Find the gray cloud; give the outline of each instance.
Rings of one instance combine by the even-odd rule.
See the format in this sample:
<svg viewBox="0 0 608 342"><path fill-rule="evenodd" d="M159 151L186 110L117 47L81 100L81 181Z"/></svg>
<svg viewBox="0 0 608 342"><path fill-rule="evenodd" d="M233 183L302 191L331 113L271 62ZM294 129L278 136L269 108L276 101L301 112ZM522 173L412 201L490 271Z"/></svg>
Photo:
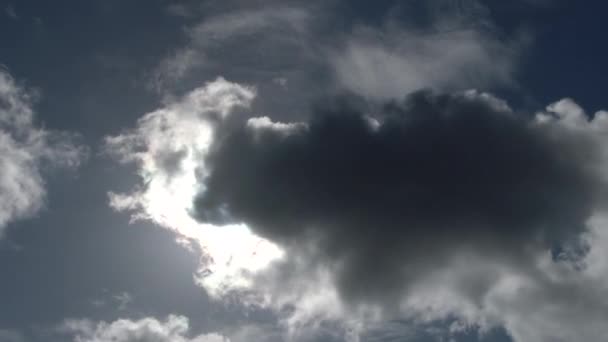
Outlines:
<svg viewBox="0 0 608 342"><path fill-rule="evenodd" d="M209 174L202 181L206 188L196 202L196 215L201 221L214 223L245 222L259 235L295 251L308 240L317 244L309 259L327 266L333 271L341 297L357 302L380 301L384 304L394 303L411 281L448 263L455 253L470 251L493 260L526 265L538 250L550 250L577 238L586 231L586 221L598 205L596 201L605 184L589 167L601 162L598 148L583 134L557 134L553 129L513 112L500 100L472 92L458 95L443 95L422 91L410 95L403 101L385 105L375 125L356 108L337 106L319 111L306 126L266 125L239 125L217 140L205 162ZM481 278L468 280L462 286L473 293L482 293L494 280L490 273Z"/></svg>
<svg viewBox="0 0 608 342"><path fill-rule="evenodd" d="M597 300L607 294L606 236L600 219L605 211L605 186L607 114L601 111L590 117L575 103L567 98L534 115L516 112L500 99L476 91L448 94L420 90L399 101L389 101L380 107L347 97L320 104L309 121L285 122L247 115L255 90L220 79L139 120L136 129L105 140L123 161L135 161L143 181L133 194L111 196L112 205L173 230L178 236L193 238L201 245L201 273L196 275L198 283L217 299L236 299L247 307L270 309L277 317L277 328L221 332L235 341L254 335L260 340L306 341L320 339L355 341L372 333L369 328L380 318L400 318L418 327L454 319L454 325L440 334L459 337L470 331L483 335L501 326L517 341L547 342L559 338L570 340L576 333L590 341L601 341L606 331L601 328L608 306ZM574 307L580 320L567 319ZM192 209L195 188L202 190ZM533 319L524 319L538 309L543 311ZM284 253L276 254L275 243ZM200 222L192 221L192 211Z"/></svg>
<svg viewBox="0 0 608 342"><path fill-rule="evenodd" d="M146 146L161 147L147 165L137 167L144 180L160 177L166 184L143 181L131 197L113 197L113 206L153 217L151 211L164 213L151 221L199 233L208 253L197 279L208 291L209 279L222 277L228 269L234 285L218 282L222 288L247 288L268 297L294 341L304 340L310 326L320 326L334 319L349 328L360 307L372 307L382 313L412 319L414 325L455 318L453 335L469 329L485 333L492 327L503 326L516 341L572 340L578 334L590 341L601 341L604 331L598 323L605 317L606 304L591 300L605 294L598 250L604 249L602 240L589 238L599 231L588 222L604 210L605 157L601 114L592 120L566 99L539 116L514 112L501 100L476 92L453 93L467 87L517 86L516 68L527 36L504 38L481 1L404 1L373 18L342 15L354 2L333 1L329 4L267 1L213 1L170 7L170 13L187 21L186 43L161 62L154 75L154 87L162 93L179 93L194 83L214 78L219 69L229 79L255 86L259 95L246 110L262 117L242 118L240 112L213 123L210 149L199 147L196 157L186 151L197 144L196 134L174 134L165 129L137 149L129 150L130 138L116 145L137 156L130 161L149 161ZM227 236L236 223L248 234L277 243L285 253L285 258L260 268L239 268L237 259L252 259L265 248L255 241L252 253L248 244L233 250L242 237L237 234L229 240L216 240L208 233L209 223ZM318 108L310 120L300 104L308 105L311 98L347 91L373 103L368 108L339 104ZM190 193L202 189L193 209L199 225L181 216L177 222L167 219L177 212L190 212ZM152 189L162 195L153 207L129 199L148 195ZM162 127L178 127L196 108L188 108ZM447 93L417 92L400 101L389 101L424 87ZM583 306L590 310L576 310L580 319L570 323L567 310ZM181 181L195 169L199 172L199 184ZM352 341L367 328L363 322L352 334ZM152 136L139 122L136 135ZM172 186L180 201L163 193ZM543 313L529 320L537 307ZM281 109L298 112L294 118Z"/></svg>

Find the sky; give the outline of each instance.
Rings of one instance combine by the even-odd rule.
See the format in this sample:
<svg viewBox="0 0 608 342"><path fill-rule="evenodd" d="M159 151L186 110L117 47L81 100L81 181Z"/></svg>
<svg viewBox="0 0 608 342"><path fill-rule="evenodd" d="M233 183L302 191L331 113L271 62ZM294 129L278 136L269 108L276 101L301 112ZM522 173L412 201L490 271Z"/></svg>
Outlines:
<svg viewBox="0 0 608 342"><path fill-rule="evenodd" d="M601 342L608 336L608 109L603 86L608 69L603 22L608 5L600 1L538 0L306 0L0 0L0 342L410 342Z"/></svg>

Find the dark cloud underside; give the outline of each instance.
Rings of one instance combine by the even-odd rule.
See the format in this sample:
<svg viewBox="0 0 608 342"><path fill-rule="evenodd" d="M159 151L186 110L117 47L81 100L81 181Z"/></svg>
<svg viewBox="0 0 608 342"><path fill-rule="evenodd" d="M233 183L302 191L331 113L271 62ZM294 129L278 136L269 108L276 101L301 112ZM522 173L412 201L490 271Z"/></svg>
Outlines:
<svg viewBox="0 0 608 342"><path fill-rule="evenodd" d="M201 221L217 223L246 222L260 235L283 245L297 245L311 238L320 243L314 258L334 267L343 295L356 298L383 296L407 286L407 277L415 276L418 268L429 270L459 250L470 249L483 255L494 255L516 260L532 246L550 248L581 233L592 208L597 182L585 167L593 156L593 145L563 136L556 138L548 129L512 112L496 100L472 94L441 95L423 91L409 95L404 101L383 106L378 126L353 106L335 106L317 111L308 125L278 128L243 125L227 128L228 132L216 142L207 161L211 173L203 181L207 188L196 202L196 214Z"/></svg>

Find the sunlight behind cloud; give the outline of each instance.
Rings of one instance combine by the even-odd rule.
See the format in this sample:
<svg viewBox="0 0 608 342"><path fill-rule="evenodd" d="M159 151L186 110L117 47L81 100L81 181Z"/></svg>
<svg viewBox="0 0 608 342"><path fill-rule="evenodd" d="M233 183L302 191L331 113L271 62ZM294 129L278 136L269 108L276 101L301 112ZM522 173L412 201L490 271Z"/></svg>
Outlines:
<svg viewBox="0 0 608 342"><path fill-rule="evenodd" d="M193 249L199 248L202 252L200 271L196 275L198 283L214 296L221 296L226 290L249 287L250 283L249 276L265 267L272 261L280 258L283 252L275 245L253 234L247 226L241 224L220 226L198 223L190 214L195 196L201 191L197 177L205 174L204 158L212 141L214 124L228 115L236 107L247 107L256 95L253 89L218 78L202 87L194 90L179 101L144 116L138 120L137 127L122 134L106 138L106 151L123 163L136 163L141 182L130 194L109 193L110 206L116 210L131 212L133 220L148 220L176 232L178 241Z"/></svg>

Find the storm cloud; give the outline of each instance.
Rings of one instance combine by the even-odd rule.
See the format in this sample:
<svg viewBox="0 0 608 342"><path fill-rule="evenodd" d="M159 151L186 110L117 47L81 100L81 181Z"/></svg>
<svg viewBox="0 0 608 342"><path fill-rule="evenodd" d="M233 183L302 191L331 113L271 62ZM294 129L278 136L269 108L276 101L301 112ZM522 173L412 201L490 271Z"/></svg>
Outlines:
<svg viewBox="0 0 608 342"><path fill-rule="evenodd" d="M342 297L356 301L394 300L406 288L411 278L445 265L458 252L467 251L508 263L518 263L540 250L558 250L576 240L586 229L586 223L597 203L604 185L592 168L601 158L597 145L586 135L537 117L514 112L503 102L489 95L472 92L445 95L421 90L408 96L404 100L386 103L373 118L355 106L343 102L319 108L308 123L283 124L257 118L228 127L215 141L205 161L207 172L201 180L205 189L196 200L195 213L201 222L220 224L245 222L257 234L293 251L314 240L315 248L309 258L332 269Z"/></svg>

